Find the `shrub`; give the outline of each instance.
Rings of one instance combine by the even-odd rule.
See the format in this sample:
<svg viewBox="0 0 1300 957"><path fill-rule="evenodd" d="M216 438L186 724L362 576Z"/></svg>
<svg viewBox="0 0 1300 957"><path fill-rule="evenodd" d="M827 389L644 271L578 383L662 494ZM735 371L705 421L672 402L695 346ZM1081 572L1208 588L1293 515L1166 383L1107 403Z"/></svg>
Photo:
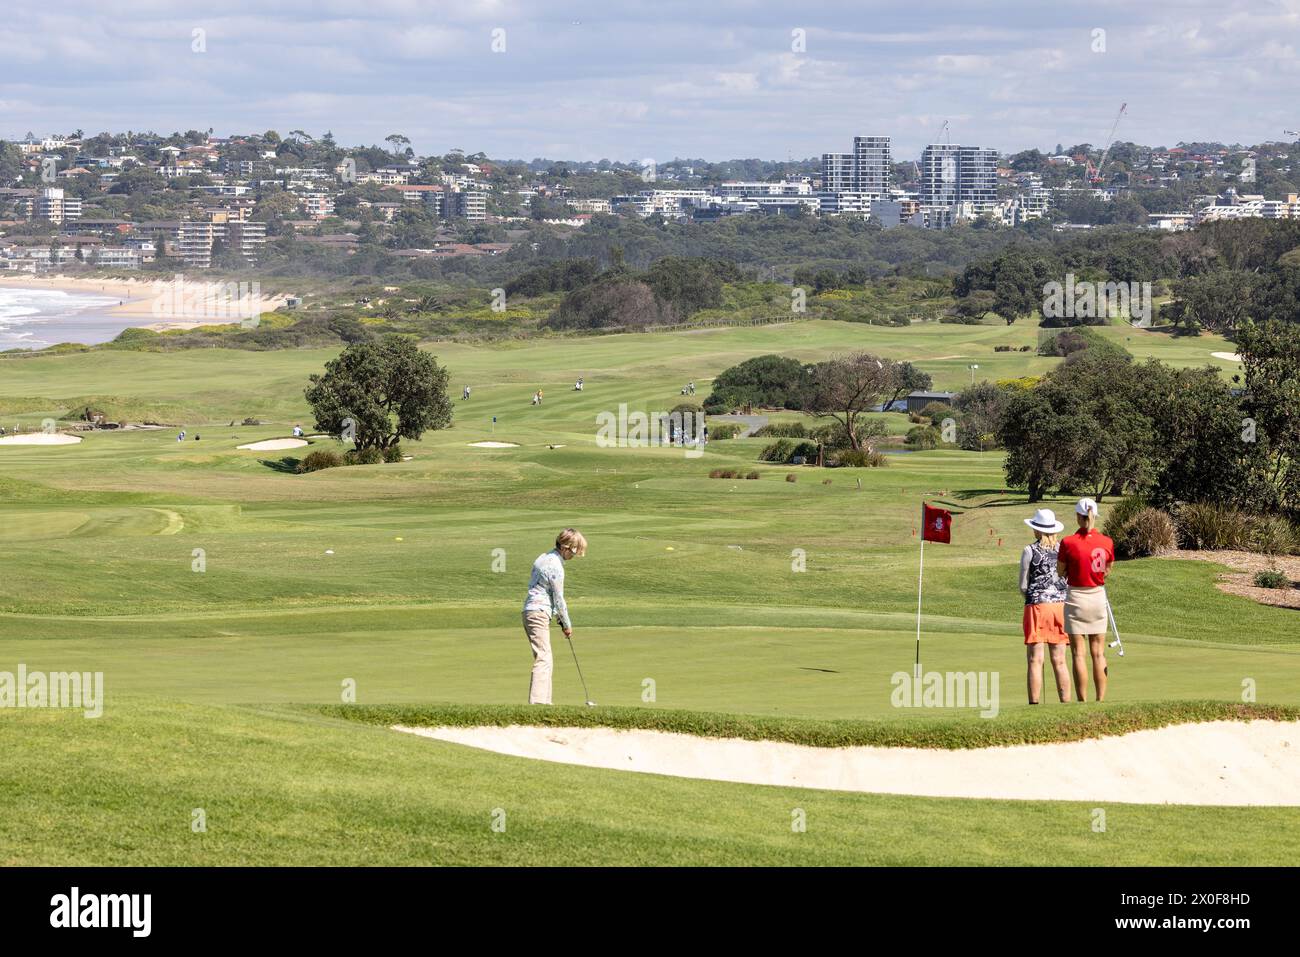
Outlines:
<svg viewBox="0 0 1300 957"><path fill-rule="evenodd" d="M1106 516L1101 530L1108 536L1115 540L1117 544L1125 529L1134 516L1147 507L1147 503L1141 496L1131 496L1117 502L1106 510Z"/></svg>
<svg viewBox="0 0 1300 957"><path fill-rule="evenodd" d="M748 480L758 480L760 477L760 472L756 471L751 471L744 477Z"/></svg>
<svg viewBox="0 0 1300 957"><path fill-rule="evenodd" d="M760 461L779 463L787 463L793 453L794 443L786 438L782 438L775 442L765 447L759 454Z"/></svg>
<svg viewBox="0 0 1300 957"><path fill-rule="evenodd" d="M262 424L259 420L253 417L247 417L242 421L242 425L247 426L258 426Z"/></svg>
<svg viewBox="0 0 1300 957"><path fill-rule="evenodd" d="M770 423L753 432L754 437L795 438L808 438L808 432L803 422L793 422Z"/></svg>
<svg viewBox="0 0 1300 957"><path fill-rule="evenodd" d="M797 444L791 452L791 458L797 457L801 457L808 462L815 462L818 454L818 447L816 443L808 441L804 441Z"/></svg>
<svg viewBox="0 0 1300 957"><path fill-rule="evenodd" d="M310 451L297 465L297 472L305 473L342 466L345 458L336 451L329 449Z"/></svg>
<svg viewBox="0 0 1300 957"><path fill-rule="evenodd" d="M1135 558L1165 554L1177 548L1177 532L1173 521L1168 514L1157 509L1146 507L1133 514L1120 530L1118 536L1113 536L1117 554L1122 557Z"/></svg>
<svg viewBox="0 0 1300 957"><path fill-rule="evenodd" d="M1249 538L1245 516L1236 509L1207 503L1193 503L1184 506L1179 513L1177 523L1180 540L1184 547L1201 550L1230 549L1241 549L1249 547Z"/></svg>
<svg viewBox="0 0 1300 957"><path fill-rule="evenodd" d="M401 461L404 453L399 443L382 450L382 458L385 463L395 463Z"/></svg>
<svg viewBox="0 0 1300 957"><path fill-rule="evenodd" d="M713 469L708 473L708 477L712 479L720 478L722 469Z"/></svg>
<svg viewBox="0 0 1300 957"><path fill-rule="evenodd" d="M708 426L708 437L710 441L717 440L724 440L733 439L743 431L744 427L735 423L722 423Z"/></svg>
<svg viewBox="0 0 1300 957"><path fill-rule="evenodd" d="M829 478L822 480L822 486L831 485L833 480Z"/></svg>
<svg viewBox="0 0 1300 957"><path fill-rule="evenodd" d="M1276 569L1261 570L1255 574L1253 582L1256 587L1275 589L1287 589L1291 587L1291 582L1284 573Z"/></svg>
<svg viewBox="0 0 1300 957"><path fill-rule="evenodd" d="M952 415L952 408L943 402L933 401L926 404L920 412L920 416L932 422Z"/></svg>
<svg viewBox="0 0 1300 957"><path fill-rule="evenodd" d="M904 441L908 447L919 450L928 450L936 448L941 437L940 431L932 426L916 426L909 430Z"/></svg>
<svg viewBox="0 0 1300 957"><path fill-rule="evenodd" d="M797 482L797 475L791 473L786 475L785 480L791 483Z"/></svg>
<svg viewBox="0 0 1300 957"><path fill-rule="evenodd" d="M363 449L350 449L344 455L345 462L350 465L372 465L381 463L384 459L381 450L375 447L367 447Z"/></svg>
<svg viewBox="0 0 1300 957"><path fill-rule="evenodd" d="M1272 555L1288 554L1300 548L1300 534L1285 517L1274 515L1257 515L1248 517L1246 524L1246 532L1251 550L1257 551Z"/></svg>
<svg viewBox="0 0 1300 957"><path fill-rule="evenodd" d="M880 467L888 465L888 460L884 453L873 450L845 450L837 453L833 460L833 467Z"/></svg>

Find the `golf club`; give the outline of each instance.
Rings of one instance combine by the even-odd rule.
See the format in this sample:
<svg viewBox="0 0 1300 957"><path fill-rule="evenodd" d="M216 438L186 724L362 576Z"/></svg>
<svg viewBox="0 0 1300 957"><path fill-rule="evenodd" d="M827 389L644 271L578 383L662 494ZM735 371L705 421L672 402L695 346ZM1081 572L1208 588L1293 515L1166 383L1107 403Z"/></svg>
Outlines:
<svg viewBox="0 0 1300 957"><path fill-rule="evenodd" d="M585 703L589 707L595 707L596 703L590 699L585 680L578 661L571 637L566 635L575 664L583 687Z"/></svg>
<svg viewBox="0 0 1300 957"><path fill-rule="evenodd" d="M1120 657L1124 657L1124 650L1122 642L1115 618L1107 594L1106 601L1109 619L1115 635L1115 640L1109 643L1108 647L1113 648L1118 647L1118 653Z"/></svg>

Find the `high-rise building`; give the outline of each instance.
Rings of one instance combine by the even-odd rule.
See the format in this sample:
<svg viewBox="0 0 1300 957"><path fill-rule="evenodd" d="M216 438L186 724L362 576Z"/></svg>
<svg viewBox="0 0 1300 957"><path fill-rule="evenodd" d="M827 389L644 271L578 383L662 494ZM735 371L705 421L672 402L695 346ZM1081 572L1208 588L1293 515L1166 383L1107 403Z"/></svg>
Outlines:
<svg viewBox="0 0 1300 957"><path fill-rule="evenodd" d="M920 199L923 207L947 209L962 204L970 204L970 208L977 214L993 209L997 202L997 152L993 149L953 144L932 144L923 151L920 167L921 180Z"/></svg>
<svg viewBox="0 0 1300 957"><path fill-rule="evenodd" d="M849 153L825 153L822 158L822 168L821 189L825 192L837 192L854 189L854 155Z"/></svg>
<svg viewBox="0 0 1300 957"><path fill-rule="evenodd" d="M455 191L445 195L444 214L448 219L455 218L461 218L471 222L483 222L486 218L486 194L479 190L465 190Z"/></svg>
<svg viewBox="0 0 1300 957"><path fill-rule="evenodd" d="M891 142L889 136L856 136L854 140L853 157L853 191L883 197L888 195L893 180L892 170Z"/></svg>

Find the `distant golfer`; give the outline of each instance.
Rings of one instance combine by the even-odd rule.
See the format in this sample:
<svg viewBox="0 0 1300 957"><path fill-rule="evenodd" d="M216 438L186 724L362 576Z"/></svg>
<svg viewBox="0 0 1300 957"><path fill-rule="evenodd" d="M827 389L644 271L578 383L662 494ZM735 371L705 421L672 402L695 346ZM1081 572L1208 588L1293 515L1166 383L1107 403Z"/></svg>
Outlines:
<svg viewBox="0 0 1300 957"><path fill-rule="evenodd" d="M538 557L533 565L522 617L524 629L534 658L529 691L529 704L551 704L553 661L550 639L550 624L552 616L556 618L566 638L572 638L572 627L563 593L564 579L564 563L576 556L585 555L587 543L582 534L574 528L566 528L557 537L554 549Z"/></svg>
<svg viewBox="0 0 1300 957"><path fill-rule="evenodd" d="M1027 687L1029 704L1039 704L1043 685L1044 644L1048 647L1059 700L1064 703L1072 701L1070 672L1066 659L1066 651L1069 641L1064 625L1064 603L1066 599L1066 581L1058 575L1058 535L1064 528L1051 509L1039 509L1032 518L1023 520L1035 533L1035 541L1025 547L1021 556L1019 586L1025 600L1023 624L1028 670Z"/></svg>
<svg viewBox="0 0 1300 957"><path fill-rule="evenodd" d="M1064 610L1065 628L1072 645L1074 678L1079 702L1086 701L1089 655L1092 662L1097 701L1104 701L1108 680L1105 644L1108 608L1104 587L1107 574L1115 558L1113 541L1096 529L1098 506L1094 499L1084 497L1076 505L1077 532L1064 538L1060 544L1058 571L1068 582L1068 592Z"/></svg>

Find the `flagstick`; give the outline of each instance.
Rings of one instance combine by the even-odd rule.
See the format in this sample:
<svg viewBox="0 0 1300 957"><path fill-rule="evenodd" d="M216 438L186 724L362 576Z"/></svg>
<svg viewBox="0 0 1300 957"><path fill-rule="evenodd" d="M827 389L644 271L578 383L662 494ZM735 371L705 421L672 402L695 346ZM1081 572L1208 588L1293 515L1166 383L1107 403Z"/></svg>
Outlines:
<svg viewBox="0 0 1300 957"><path fill-rule="evenodd" d="M923 522L923 532L920 549L920 560L918 576L918 597L916 643L916 660L914 672L915 676L919 677L921 673L919 652L920 654L921 622L922 594L924 551L924 520Z"/></svg>

